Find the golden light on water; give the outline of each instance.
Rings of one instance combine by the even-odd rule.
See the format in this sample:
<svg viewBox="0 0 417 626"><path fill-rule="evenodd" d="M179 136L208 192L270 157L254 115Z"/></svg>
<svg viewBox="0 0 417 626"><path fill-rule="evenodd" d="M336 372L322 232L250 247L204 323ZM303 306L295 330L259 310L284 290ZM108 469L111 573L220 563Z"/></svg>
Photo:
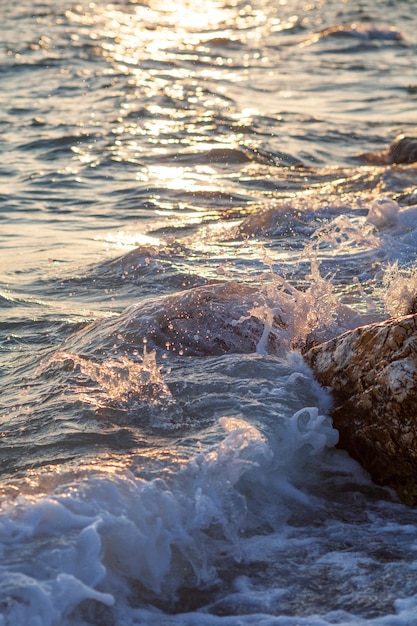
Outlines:
<svg viewBox="0 0 417 626"><path fill-rule="evenodd" d="M201 37L207 34L214 35L217 30L224 35L227 28L231 29L236 25L235 20L243 16L232 2L226 5L218 0L201 0L197 3L186 0L165 0L165 2L151 2L146 6L135 6L133 11L120 11L112 5L102 6L95 3L89 3L87 12L80 4L74 11L67 11L71 21L89 26L96 25L97 31L93 36L106 52L115 54L115 60L122 60L122 56L126 62L134 62L136 58L135 50L139 51L145 47L147 54L168 48L174 44L178 46L178 42L185 42L184 38L186 34L198 33ZM123 55L123 50L131 50L131 56Z"/></svg>
<svg viewBox="0 0 417 626"><path fill-rule="evenodd" d="M106 245L121 248L155 243L144 239L149 220L147 205L151 202L153 214L162 219L169 216L177 224L193 224L210 220L214 194L218 194L222 207L236 191L236 172L226 172L225 164L236 162L237 167L247 158L244 149L249 128L258 112L256 102L248 102L244 108L235 112L233 89L241 90L240 83L246 79L241 67L249 67L251 60L241 52L245 40L252 39L267 20L263 10L231 0L226 3L222 0L150 0L146 5L141 3L127 5L90 3L76 6L69 16L71 21L94 42L94 53L106 59L109 76L121 84L120 98L111 101L103 91L103 116L111 116L111 130L103 152L86 143L73 147L74 158L84 167L95 168L103 162L118 163L121 173L123 165L128 165L131 187L136 183L141 192L137 199L132 192L132 206L137 212L140 226L135 233L117 233L113 239L105 238ZM256 65L265 62L256 48ZM107 109L117 103L117 110Z"/></svg>
<svg viewBox="0 0 417 626"><path fill-rule="evenodd" d="M195 191L202 188L202 182L206 183L207 188L207 176L216 176L215 170L207 166L199 166L192 168L171 166L155 165L148 168L149 179L164 180L164 184L170 189L184 189L190 191ZM213 182L212 188L219 188Z"/></svg>
<svg viewBox="0 0 417 626"><path fill-rule="evenodd" d="M151 246L158 247L163 244L159 238L144 234L140 232L127 232L123 230L116 232L110 232L103 238L102 236L95 239L103 241L107 244L110 244L113 248L122 250L142 246Z"/></svg>
<svg viewBox="0 0 417 626"><path fill-rule="evenodd" d="M198 2L187 0L168 0L158 4L158 12L163 11L166 16L167 22L175 24L178 31L203 31L208 28L219 27L230 15L230 9L225 8L222 2L210 0L201 0Z"/></svg>
<svg viewBox="0 0 417 626"><path fill-rule="evenodd" d="M239 9L233 1L225 6L221 0L202 0L197 3L186 0L166 0L162 2L150 2L147 6L133 5L125 12L112 5L103 6L93 3L88 4L89 12L80 6L70 13L71 21L88 27L89 36L96 42L96 48L109 63L110 73L127 76L129 88L120 107L118 120L113 129L114 141L108 149L114 162L138 164L137 181L150 184L163 178L170 189L190 191L213 189L210 179L215 178L215 169L199 166L181 167L175 163L142 166L143 156L150 151L155 155L171 155L178 144L199 151L208 151L212 146L207 144L207 133L215 129L212 116L220 110L229 107L229 101L225 94L225 86L239 82L240 78L228 65L233 62L217 48L217 41L233 40L236 20L244 18L247 10ZM87 145L72 148L77 160L90 167L97 166L97 158ZM224 142L229 149L239 145L239 133L225 131ZM206 80L219 82L218 94L205 89L204 85ZM146 102L146 113L135 115L141 102ZM214 41L214 51L204 47L207 41Z"/></svg>

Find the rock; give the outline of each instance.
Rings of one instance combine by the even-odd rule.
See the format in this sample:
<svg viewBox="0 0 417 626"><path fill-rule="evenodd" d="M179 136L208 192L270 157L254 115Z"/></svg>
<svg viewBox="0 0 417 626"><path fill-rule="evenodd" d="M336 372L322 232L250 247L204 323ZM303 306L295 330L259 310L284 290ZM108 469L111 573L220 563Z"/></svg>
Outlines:
<svg viewBox="0 0 417 626"><path fill-rule="evenodd" d="M321 384L332 388L334 398L333 421L340 434L339 446L345 449L364 466L376 483L394 488L404 503L417 506L417 313L360 327L305 351L304 358Z"/></svg>
<svg viewBox="0 0 417 626"><path fill-rule="evenodd" d="M388 163L413 163L417 161L417 137L409 137L404 135L400 135L391 144L388 151Z"/></svg>
<svg viewBox="0 0 417 626"><path fill-rule="evenodd" d="M408 136L401 134L395 138L389 147L385 150L373 153L368 153L361 155L367 163L377 164L381 165L388 164L409 164L417 162L417 137L413 136Z"/></svg>

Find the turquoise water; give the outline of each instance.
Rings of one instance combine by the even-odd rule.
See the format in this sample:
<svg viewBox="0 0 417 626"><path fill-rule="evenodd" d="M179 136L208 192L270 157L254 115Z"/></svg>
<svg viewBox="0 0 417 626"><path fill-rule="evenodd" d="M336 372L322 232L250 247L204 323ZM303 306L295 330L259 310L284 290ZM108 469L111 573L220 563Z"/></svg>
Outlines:
<svg viewBox="0 0 417 626"><path fill-rule="evenodd" d="M0 626L273 625L405 625L417 623L417 517L392 492L372 483L365 471L337 446L338 434L331 424L331 393L319 387L298 353L306 341L326 339L355 326L405 311L416 290L417 210L415 165L390 163L386 151L397 135L416 135L416 2L201 1L82 3L43 0L1 8L0 229L0 492Z"/></svg>

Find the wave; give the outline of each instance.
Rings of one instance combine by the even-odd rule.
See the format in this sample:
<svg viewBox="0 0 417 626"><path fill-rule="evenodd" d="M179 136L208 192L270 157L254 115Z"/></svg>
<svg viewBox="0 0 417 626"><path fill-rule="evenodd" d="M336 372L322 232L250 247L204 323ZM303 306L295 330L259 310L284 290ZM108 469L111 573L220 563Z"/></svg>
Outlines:
<svg viewBox="0 0 417 626"><path fill-rule="evenodd" d="M100 606L116 608L116 613L151 604L170 613L184 609L193 589L201 589L193 607L208 605L231 588L227 572L242 559L250 562L251 537L263 532L262 527L281 533L290 514L288 503L294 501L303 508L315 507L315 497L308 494L308 486L302 477L307 465L310 469L310 480L320 470L321 456L337 441L337 434L317 408L305 408L274 424L275 434L266 435L247 420L234 417L222 418L217 422L218 442L194 456L178 470L161 478L146 481L126 472L122 475L100 475L99 470L80 482L64 483L47 497L21 498L10 508L4 505L0 518L0 542L3 548L3 566L0 575L0 596L3 602L1 624L23 624L38 619L43 626L51 625L75 612L69 623L100 616ZM310 387L311 376L306 370L297 374L298 382ZM12 554L25 554L25 566L13 565ZM276 372L287 378L289 387L293 385L288 369L278 365Z"/></svg>
<svg viewBox="0 0 417 626"><path fill-rule="evenodd" d="M402 42L404 38L401 32L394 27L381 26L367 23L362 23L358 22L347 24L337 24L317 32L304 42L308 44L314 43L322 39L331 37L352 38L371 41L373 40L386 41Z"/></svg>

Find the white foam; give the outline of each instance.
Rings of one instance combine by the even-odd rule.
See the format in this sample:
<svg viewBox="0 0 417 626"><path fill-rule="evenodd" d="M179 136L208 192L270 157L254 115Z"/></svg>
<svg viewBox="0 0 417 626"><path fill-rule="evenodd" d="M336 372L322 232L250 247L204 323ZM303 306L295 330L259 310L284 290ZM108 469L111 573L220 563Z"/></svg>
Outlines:
<svg viewBox="0 0 417 626"><path fill-rule="evenodd" d="M316 605L299 586L300 576L314 580L316 568L337 568L342 561L347 581L359 576L365 587L375 571L374 556L365 554L369 536L376 532L388 546L392 534L404 536L411 547L417 540L410 523L402 522L407 534L386 525L385 533L378 533L384 509L380 508L373 519L360 522L364 515L360 489L374 489L368 478L348 456L334 449L338 436L327 414L330 403L329 395L317 384L299 353L291 353L288 361L272 357L226 355L210 360L217 379L226 373L238 386L232 412L223 415L208 429L207 444L204 439L184 463L164 467L164 479L146 480L127 471L116 475L95 473L62 486L48 497L21 498L3 509L0 518L0 549L3 555L0 570L0 601L4 607L0 626L84 626L98 623L129 626L157 624L192 625L270 623L285 626L293 624L334 624L336 612L327 615L326 606L333 606L332 591L324 591L322 615L316 615ZM202 596L201 610L169 615L171 608L181 609L184 595L190 598ZM242 376L253 377L254 394L245 391ZM301 593L299 617L291 617L296 593ZM344 520L345 508L359 517L352 526ZM337 624L352 622L349 613L338 612ZM355 545L343 559L345 541ZM249 614L237 617L243 606Z"/></svg>
<svg viewBox="0 0 417 626"><path fill-rule="evenodd" d="M388 198L378 198L371 203L367 217L367 221L379 229L390 227L398 225L399 219L399 206L396 201Z"/></svg>
<svg viewBox="0 0 417 626"><path fill-rule="evenodd" d="M329 420L314 407L307 407L288 418L280 418L279 436L266 435L242 417L222 417L219 422L224 431L223 437L209 449L197 455L166 483L158 479L149 482L127 474L122 477L95 477L45 498L23 499L3 509L0 521L0 542L4 556L0 576L0 594L4 608L0 626L53 626L68 616L86 598L111 607L117 597L128 597L131 583L165 599L173 598L181 585L201 586L214 584L218 576L219 553L225 550L231 560L243 558L241 533L258 524L264 515L280 527L289 514L288 503L292 501L309 508L315 502L297 478L307 467L320 466L320 456L328 446L333 446L337 438ZM10 561L12 554L24 553L24 569ZM261 499L265 507L265 513L258 509Z"/></svg>
<svg viewBox="0 0 417 626"><path fill-rule="evenodd" d="M82 583L79 579L64 573L58 574L54 579L47 581L38 581L34 577L7 571L9 572L0 572L0 592L2 611L0 626L55 626L77 606L84 600L89 599L97 601L109 606L113 605L114 599L112 595L98 592Z"/></svg>

